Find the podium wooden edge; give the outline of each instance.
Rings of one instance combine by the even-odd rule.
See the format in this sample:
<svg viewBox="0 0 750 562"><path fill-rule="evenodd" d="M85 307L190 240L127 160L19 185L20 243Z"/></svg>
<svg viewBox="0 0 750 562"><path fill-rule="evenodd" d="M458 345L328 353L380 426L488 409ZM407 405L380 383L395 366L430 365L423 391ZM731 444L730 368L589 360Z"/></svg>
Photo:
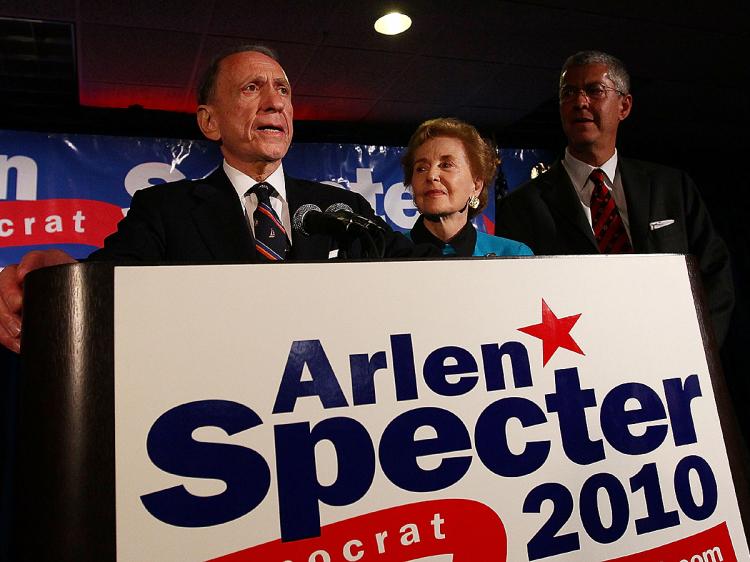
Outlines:
<svg viewBox="0 0 750 562"><path fill-rule="evenodd" d="M694 256L685 256L689 278L714 395L735 490L742 520L746 540L750 543L750 455L746 444L742 439L739 423L728 388L721 364L718 344L716 340L697 261Z"/></svg>
<svg viewBox="0 0 750 562"><path fill-rule="evenodd" d="M116 559L115 521L114 405L113 264L69 264L42 269L29 274L25 281L24 311L16 454L11 551L14 560L107 561Z"/></svg>

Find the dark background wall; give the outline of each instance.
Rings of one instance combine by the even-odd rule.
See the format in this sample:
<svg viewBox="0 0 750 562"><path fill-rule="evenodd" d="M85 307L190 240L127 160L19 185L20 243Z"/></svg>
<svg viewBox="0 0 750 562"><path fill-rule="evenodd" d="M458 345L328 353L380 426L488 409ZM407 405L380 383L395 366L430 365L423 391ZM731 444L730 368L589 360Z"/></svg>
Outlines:
<svg viewBox="0 0 750 562"><path fill-rule="evenodd" d="M0 128L49 132L200 138L193 116L195 87L202 67L218 50L240 43L265 43L277 50L293 84L296 116L295 139L299 142L349 142L403 145L419 121L441 115L457 116L475 124L502 147L563 149L556 99L557 77L564 58L578 50L596 47L621 57L631 70L635 102L632 116L623 124L618 145L621 154L684 168L695 178L717 227L730 248L738 298L733 325L721 355L727 379L745 427L750 426L746 404L750 394L750 296L750 229L747 218L748 178L743 168L748 158L747 130L750 123L750 67L743 56L750 43L746 1L651 2L575 0L526 0L462 3L412 0L396 3L415 19L412 28L402 36L382 37L372 31L372 21L387 8L384 2L225 0L221 2L187 3L182 0L111 2L95 0L5 0L0 8ZM0 440L1 484L7 483L7 455L12 428L17 377L14 357L2 350L0 354ZM7 496L0 499L0 526L7 515Z"/></svg>

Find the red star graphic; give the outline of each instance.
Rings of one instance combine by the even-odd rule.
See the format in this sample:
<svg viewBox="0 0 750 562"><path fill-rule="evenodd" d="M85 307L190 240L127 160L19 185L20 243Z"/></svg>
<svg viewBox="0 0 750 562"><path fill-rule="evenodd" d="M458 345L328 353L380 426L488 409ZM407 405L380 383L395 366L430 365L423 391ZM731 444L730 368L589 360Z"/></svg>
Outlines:
<svg viewBox="0 0 750 562"><path fill-rule="evenodd" d="M573 351L582 355L585 355L569 333L581 315L580 313L576 315L569 316L562 318L557 318L542 298L542 321L541 323L520 328L518 330L533 336L542 340L543 344L543 367L547 363L556 350L561 347Z"/></svg>

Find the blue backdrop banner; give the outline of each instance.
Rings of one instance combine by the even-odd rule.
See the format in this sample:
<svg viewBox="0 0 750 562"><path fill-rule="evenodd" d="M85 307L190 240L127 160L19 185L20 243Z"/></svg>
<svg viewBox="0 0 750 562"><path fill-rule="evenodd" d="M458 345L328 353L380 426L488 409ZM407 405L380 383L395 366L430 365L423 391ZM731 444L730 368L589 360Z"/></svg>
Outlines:
<svg viewBox="0 0 750 562"><path fill-rule="evenodd" d="M78 259L84 257L101 244L127 211L132 194L139 189L163 182L204 177L219 165L221 158L217 145L208 141L0 131L0 267L18 261L22 255L33 249L56 248L65 250ZM362 194L381 217L397 230L410 230L417 216L409 188L404 186L400 162L403 147L325 143L299 143L292 146L284 161L285 172L293 176L340 186ZM541 161L549 162L550 154L537 150L501 149L502 171L511 189L529 178L531 169ZM494 233L494 186L492 186L488 208L474 221L478 230Z"/></svg>

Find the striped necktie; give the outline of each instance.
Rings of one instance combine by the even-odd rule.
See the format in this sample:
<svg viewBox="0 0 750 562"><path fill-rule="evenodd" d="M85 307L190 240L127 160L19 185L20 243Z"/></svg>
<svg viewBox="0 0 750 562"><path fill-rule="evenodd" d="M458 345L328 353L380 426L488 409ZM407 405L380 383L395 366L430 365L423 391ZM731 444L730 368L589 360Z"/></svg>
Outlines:
<svg viewBox="0 0 750 562"><path fill-rule="evenodd" d="M591 172L589 177L594 185L590 205L593 231L600 253L606 254L631 253L633 250L626 230L611 193L604 183L604 172L597 168Z"/></svg>
<svg viewBox="0 0 750 562"><path fill-rule="evenodd" d="M257 255L264 261L279 261L285 258L289 245L286 231L272 207L270 197L273 187L262 181L251 188L250 192L256 194L258 201L257 207L253 214L254 236Z"/></svg>

